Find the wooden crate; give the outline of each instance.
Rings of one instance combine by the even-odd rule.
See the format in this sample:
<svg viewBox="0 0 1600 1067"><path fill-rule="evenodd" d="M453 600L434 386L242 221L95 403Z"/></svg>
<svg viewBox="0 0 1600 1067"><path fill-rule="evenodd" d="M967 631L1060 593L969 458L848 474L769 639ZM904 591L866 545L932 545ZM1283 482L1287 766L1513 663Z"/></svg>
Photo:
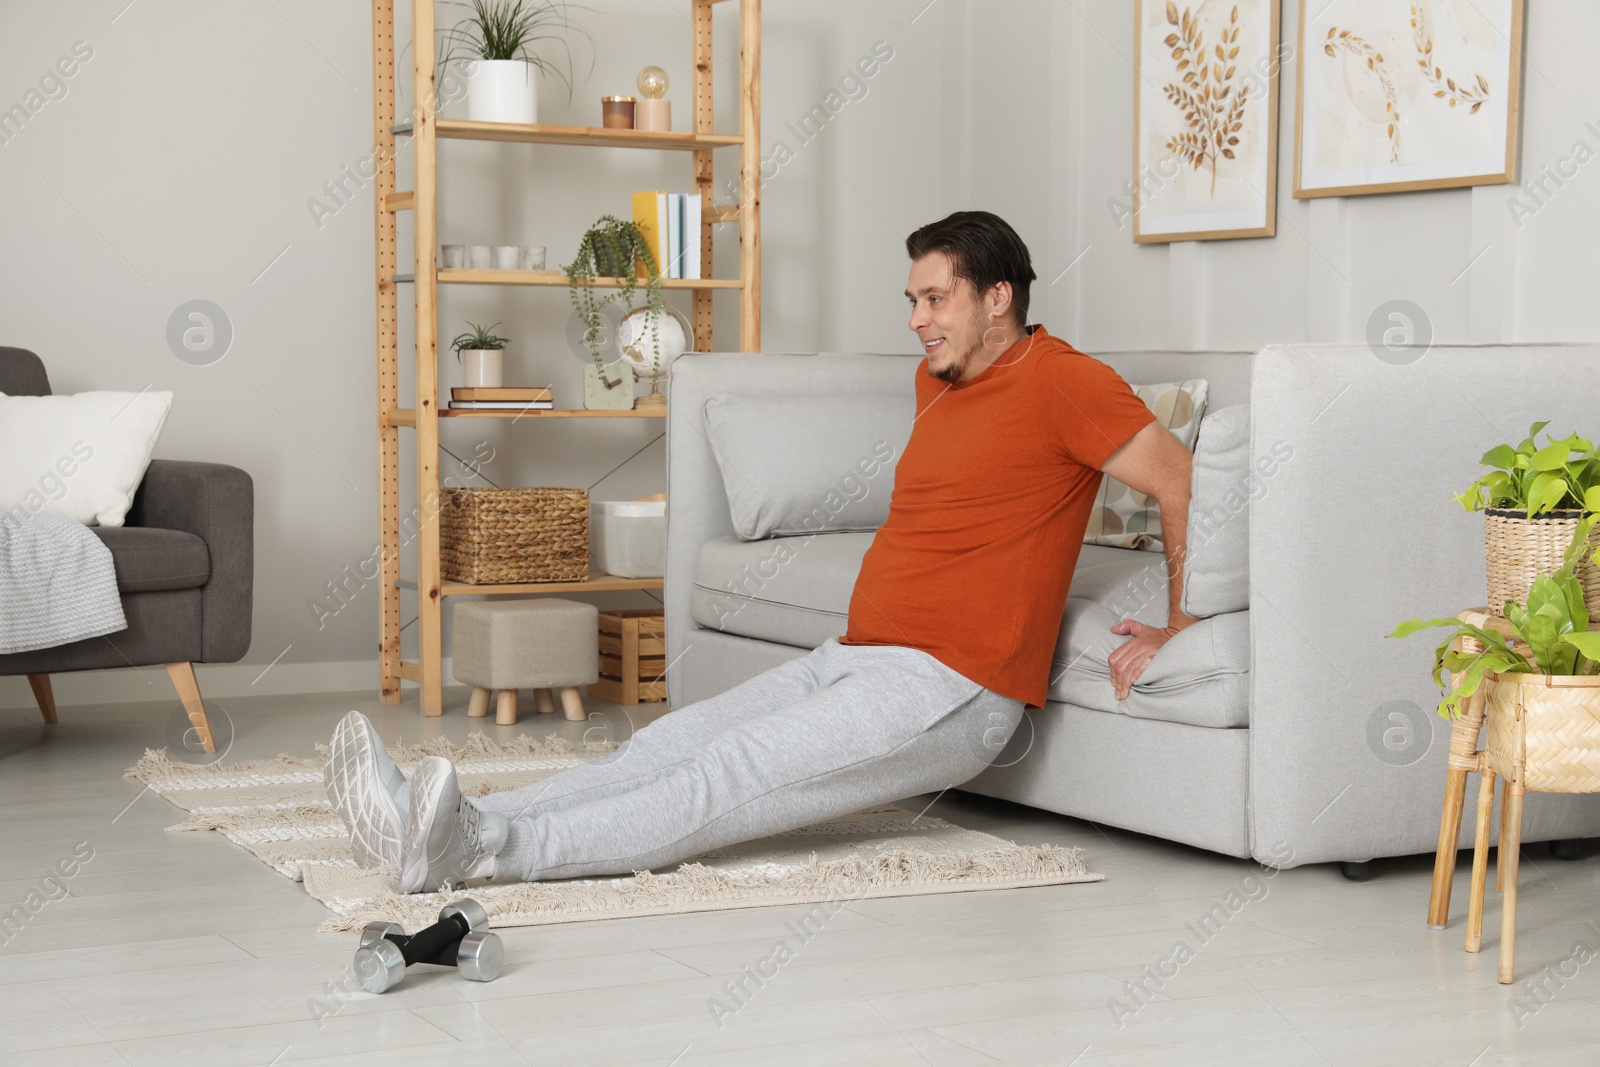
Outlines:
<svg viewBox="0 0 1600 1067"><path fill-rule="evenodd" d="M666 701L667 697L664 673L666 669L664 612L660 609L602 611L599 616L599 681L587 687L590 696L625 704Z"/></svg>

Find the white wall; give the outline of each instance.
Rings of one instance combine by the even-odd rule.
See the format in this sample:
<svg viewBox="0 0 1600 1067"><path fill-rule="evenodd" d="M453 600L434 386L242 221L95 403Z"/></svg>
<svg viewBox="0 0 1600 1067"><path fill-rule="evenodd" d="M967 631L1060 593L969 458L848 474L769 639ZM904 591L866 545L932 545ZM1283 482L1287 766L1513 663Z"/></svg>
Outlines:
<svg viewBox="0 0 1600 1067"><path fill-rule="evenodd" d="M47 362L55 390L170 388L178 397L156 455L236 463L256 479L257 541L254 645L242 666L201 669L211 695L376 687L376 594L370 585L319 630L309 603L345 568L370 556L377 533L372 205L367 190L319 225L307 202L372 152L370 15L366 4L276 0L272 4L173 0L0 4L0 109L19 102L79 40L94 53L0 151L0 343L35 349ZM904 350L902 233L952 207L943 179L963 100L945 96L946 3L768 2L763 61L764 157L785 141L791 157L764 188L764 347L790 351L850 348ZM691 186L686 154L444 142L439 233L446 242L546 244L552 268L568 260L586 224L607 211L627 217L633 189ZM481 445L496 452L483 474L499 483L589 486L595 498L629 498L665 487L662 430L647 423L513 426L447 424L442 443L465 458ZM692 122L689 5L685 0L612 0L575 13L599 47L579 47L580 67L595 66L569 103L558 84L542 84L542 120L597 125L600 95L633 92L637 70L654 61L669 71L676 129ZM579 402L582 364L568 352L565 290L443 289L439 332L447 339L467 321L495 322L515 340L510 379L552 383L565 402ZM221 305L235 328L231 351L211 367L180 363L165 343L166 319L179 304L200 297ZM821 102L880 40L895 54L807 144L784 127ZM57 678L60 700L170 699L163 677L114 672ZM737 5L718 5L716 86L721 130L736 129ZM736 346L736 297L720 295L715 348ZM736 270L736 227L718 236L718 272ZM0 706L32 703L22 679L0 679ZM648 606L646 593L594 596L601 606ZM719 152L717 185L737 176L737 151ZM459 384L447 354L442 384Z"/></svg>
<svg viewBox="0 0 1600 1067"><path fill-rule="evenodd" d="M1518 227L1507 204L1518 190L1507 186L1307 201L1293 200L1294 60L1284 66L1280 87L1278 222L1276 238L1134 246L1128 223L1119 226L1108 207L1132 175L1133 5L1128 0L1018 1L980 6L988 31L973 35L970 57L982 120L973 123L974 203L1015 205L1042 276L1034 315L1091 352L1148 348L1252 350L1270 342L1361 340L1372 312L1390 298L1411 299L1427 313L1437 342L1591 341L1600 336L1600 162L1589 164ZM1528 5L1522 108L1521 175L1531 180L1583 142L1600 154L1600 75L1584 44L1600 31L1600 6L1586 0L1539 0ZM1297 42L1299 3L1283 0L1283 41ZM1048 161L1040 165L1039 141L1048 138ZM1080 254L1077 264L1052 286L1049 282Z"/></svg>

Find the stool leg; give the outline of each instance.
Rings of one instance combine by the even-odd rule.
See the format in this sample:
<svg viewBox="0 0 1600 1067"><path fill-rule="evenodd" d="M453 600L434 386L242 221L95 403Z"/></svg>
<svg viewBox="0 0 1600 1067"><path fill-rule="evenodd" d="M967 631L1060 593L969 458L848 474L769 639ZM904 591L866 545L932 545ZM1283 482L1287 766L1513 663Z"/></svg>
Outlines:
<svg viewBox="0 0 1600 1067"><path fill-rule="evenodd" d="M1481 934L1487 867L1488 840L1493 807L1493 799L1496 774L1486 767L1482 773L1479 793L1473 864L1465 947L1468 952L1478 952L1481 947Z"/></svg>
<svg viewBox="0 0 1600 1067"><path fill-rule="evenodd" d="M467 712L468 717L486 717L489 703L490 692L487 688L475 686L472 691Z"/></svg>
<svg viewBox="0 0 1600 1067"><path fill-rule="evenodd" d="M577 687L561 687L560 694L566 719L570 721L584 721L587 717L580 693Z"/></svg>
<svg viewBox="0 0 1600 1067"><path fill-rule="evenodd" d="M1486 687L1482 687L1468 699L1462 714L1453 722L1445 792L1428 913L1428 923L1431 929L1444 929L1447 925L1457 858L1457 847L1469 773L1481 769L1477 745L1483 722Z"/></svg>
<svg viewBox="0 0 1600 1067"><path fill-rule="evenodd" d="M1508 832L1502 834L1500 846L1501 866L1505 874L1502 907L1502 925L1499 974L1499 984L1513 984L1514 978L1515 931L1524 787L1508 781L1503 802L1504 824Z"/></svg>
<svg viewBox="0 0 1600 1067"><path fill-rule="evenodd" d="M517 721L517 694L515 689L505 689L498 691L496 711L496 725L514 725Z"/></svg>
<svg viewBox="0 0 1600 1067"><path fill-rule="evenodd" d="M552 692L549 688L537 688L535 692L535 711L541 714L554 713L555 707Z"/></svg>

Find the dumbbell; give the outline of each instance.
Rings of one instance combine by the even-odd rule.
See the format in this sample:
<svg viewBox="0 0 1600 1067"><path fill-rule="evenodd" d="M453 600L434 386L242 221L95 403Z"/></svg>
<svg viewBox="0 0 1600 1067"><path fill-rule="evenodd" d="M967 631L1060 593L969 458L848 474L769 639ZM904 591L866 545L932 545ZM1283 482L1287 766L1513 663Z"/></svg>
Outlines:
<svg viewBox="0 0 1600 1067"><path fill-rule="evenodd" d="M481 904L467 897L442 908L436 923L408 937L397 923L382 922L368 924L362 931L361 944L355 955L354 967L364 989L373 993L382 993L402 982L407 967L417 962L456 967L463 977L471 981L488 982L497 977L503 962L503 945L499 937L488 929L488 917Z"/></svg>

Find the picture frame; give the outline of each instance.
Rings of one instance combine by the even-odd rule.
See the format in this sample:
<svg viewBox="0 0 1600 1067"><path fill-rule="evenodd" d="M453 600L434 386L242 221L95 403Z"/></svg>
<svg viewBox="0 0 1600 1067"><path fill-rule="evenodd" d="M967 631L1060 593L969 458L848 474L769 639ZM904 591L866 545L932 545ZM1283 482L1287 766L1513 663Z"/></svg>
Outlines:
<svg viewBox="0 0 1600 1067"><path fill-rule="evenodd" d="M1516 183L1519 140L1525 0L1417 0L1412 4L1374 4L1361 0L1300 0L1293 197L1305 199Z"/></svg>
<svg viewBox="0 0 1600 1067"><path fill-rule="evenodd" d="M1135 0L1134 155L1130 200L1135 244L1275 236L1277 181L1278 73L1285 55L1280 41L1280 0Z"/></svg>

